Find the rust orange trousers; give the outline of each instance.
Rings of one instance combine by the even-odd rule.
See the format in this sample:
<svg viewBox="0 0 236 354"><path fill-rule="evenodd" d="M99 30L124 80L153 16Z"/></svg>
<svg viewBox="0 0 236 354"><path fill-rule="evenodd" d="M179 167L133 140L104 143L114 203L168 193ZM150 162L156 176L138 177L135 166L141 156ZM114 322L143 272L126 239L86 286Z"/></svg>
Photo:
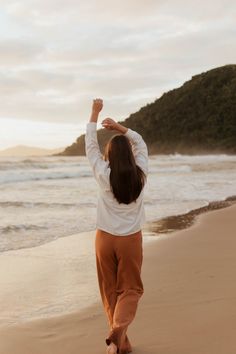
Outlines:
<svg viewBox="0 0 236 354"><path fill-rule="evenodd" d="M132 347L126 333L129 325L133 320L136 313L138 302L144 291L141 276L141 269L143 257L142 238L142 231L126 236L116 236L101 230L97 229L95 240L96 262L99 288L103 304L107 317L110 329L108 336L105 340L108 346L112 341L117 346L119 354L126 354L132 352Z"/></svg>

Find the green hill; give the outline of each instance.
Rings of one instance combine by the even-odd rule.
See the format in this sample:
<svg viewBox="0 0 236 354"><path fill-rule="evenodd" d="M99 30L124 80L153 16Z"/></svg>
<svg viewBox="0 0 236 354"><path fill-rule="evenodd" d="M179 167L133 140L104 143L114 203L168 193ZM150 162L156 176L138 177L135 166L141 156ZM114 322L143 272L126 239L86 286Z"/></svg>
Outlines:
<svg viewBox="0 0 236 354"><path fill-rule="evenodd" d="M236 153L236 65L226 65L194 76L180 87L163 94L160 98L149 104L143 107L137 112L132 114L121 123L130 128L135 130L141 134L147 143L150 154L167 154L171 153L194 154L217 153ZM65 149L60 155L85 155L84 135L77 138L77 141ZM115 134L100 128L98 131L98 138L101 150L111 135Z"/></svg>

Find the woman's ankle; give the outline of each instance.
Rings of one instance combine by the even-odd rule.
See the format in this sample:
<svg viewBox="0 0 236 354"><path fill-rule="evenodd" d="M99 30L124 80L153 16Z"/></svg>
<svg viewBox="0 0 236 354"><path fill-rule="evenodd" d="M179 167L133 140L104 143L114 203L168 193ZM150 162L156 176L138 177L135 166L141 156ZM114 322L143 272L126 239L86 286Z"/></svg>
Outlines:
<svg viewBox="0 0 236 354"><path fill-rule="evenodd" d="M117 347L115 343L111 342L108 346L107 349L107 353L110 354L117 354Z"/></svg>

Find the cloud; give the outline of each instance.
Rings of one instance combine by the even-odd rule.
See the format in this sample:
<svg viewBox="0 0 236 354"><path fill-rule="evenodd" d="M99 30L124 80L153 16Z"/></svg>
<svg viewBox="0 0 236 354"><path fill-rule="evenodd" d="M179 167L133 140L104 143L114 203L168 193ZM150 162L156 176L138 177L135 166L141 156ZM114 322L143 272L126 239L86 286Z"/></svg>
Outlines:
<svg viewBox="0 0 236 354"><path fill-rule="evenodd" d="M13 39L7 40L0 40L0 65L3 66L12 67L20 65L25 65L33 61L37 60L38 56L43 53L43 47L39 44L31 43L25 40Z"/></svg>
<svg viewBox="0 0 236 354"><path fill-rule="evenodd" d="M1 98L0 117L14 118L19 121L26 119L33 121L64 122L85 122L88 117L92 98L102 96L105 101L104 116L112 115L118 119L125 118L143 105L154 100L167 90L177 87L194 75L211 68L236 61L235 26L236 3L232 0L203 2L176 0L149 0L143 1L129 0L117 2L88 0L60 0L54 1L38 0L0 1L2 10L0 21L0 42L0 92Z"/></svg>

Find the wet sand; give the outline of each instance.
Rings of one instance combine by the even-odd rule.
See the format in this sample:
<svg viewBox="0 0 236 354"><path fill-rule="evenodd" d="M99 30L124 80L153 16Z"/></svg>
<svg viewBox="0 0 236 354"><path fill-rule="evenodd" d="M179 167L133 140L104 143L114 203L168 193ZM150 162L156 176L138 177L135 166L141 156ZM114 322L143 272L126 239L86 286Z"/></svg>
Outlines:
<svg viewBox="0 0 236 354"><path fill-rule="evenodd" d="M236 258L235 254L236 246L236 204L227 208L208 212L197 216L195 222L190 228L170 233L154 242L146 244L144 248L144 261L142 274L144 283L145 292L140 302L136 317L128 332L133 348L133 352L139 354L236 354L235 330L236 326ZM82 311L75 311L65 315L32 321L0 328L0 354L78 354L105 353L105 346L104 339L107 333L107 324L101 303L97 303ZM53 280L53 274L50 270L52 259L44 259L44 269L49 269L43 273L41 279L37 278L37 287L46 283L50 284ZM68 245L69 237L60 242L62 262L63 262L63 249L73 249ZM28 281L28 286L32 288L36 285L32 276ZM72 268L70 276L74 279L78 270ZM17 275L23 279L24 273L19 270ZM33 263L31 269L32 275L37 264ZM10 301L6 298L5 306L11 306ZM24 287L19 295L24 296Z"/></svg>
<svg viewBox="0 0 236 354"><path fill-rule="evenodd" d="M220 201L211 201L208 205L194 209L184 214L175 215L166 217L154 222L149 223L145 228L152 233L160 235L172 232L179 230L185 229L193 225L195 220L198 215L214 210L222 209L230 206L236 204L236 196L232 196Z"/></svg>

